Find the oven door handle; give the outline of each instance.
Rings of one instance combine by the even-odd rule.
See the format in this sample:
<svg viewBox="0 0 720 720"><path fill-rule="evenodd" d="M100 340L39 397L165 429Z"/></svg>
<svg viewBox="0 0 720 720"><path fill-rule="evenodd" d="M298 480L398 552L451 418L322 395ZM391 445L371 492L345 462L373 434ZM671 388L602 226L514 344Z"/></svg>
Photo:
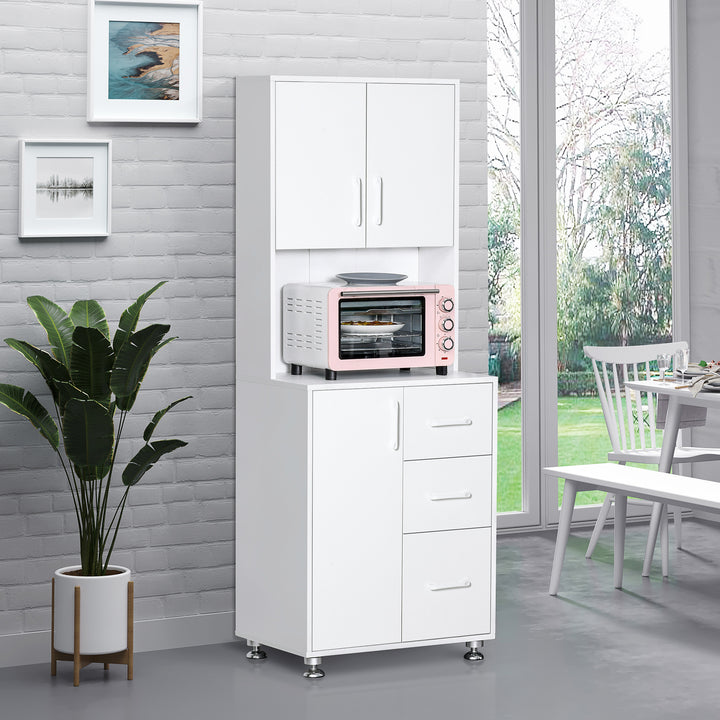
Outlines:
<svg viewBox="0 0 720 720"><path fill-rule="evenodd" d="M414 296L426 294L437 294L441 291L437 288L425 289L420 288L412 289L395 289L389 288L386 290L340 290L340 297L356 297L379 296Z"/></svg>

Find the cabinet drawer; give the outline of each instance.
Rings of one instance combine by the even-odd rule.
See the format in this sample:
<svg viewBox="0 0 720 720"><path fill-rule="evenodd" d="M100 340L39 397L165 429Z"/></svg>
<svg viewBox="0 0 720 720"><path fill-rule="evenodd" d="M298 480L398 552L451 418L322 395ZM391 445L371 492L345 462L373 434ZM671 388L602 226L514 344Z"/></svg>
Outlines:
<svg viewBox="0 0 720 720"><path fill-rule="evenodd" d="M490 455L405 462L403 484L403 532L409 533L491 526L492 470Z"/></svg>
<svg viewBox="0 0 720 720"><path fill-rule="evenodd" d="M404 432L405 460L490 454L492 450L492 384L487 384L435 386L405 389Z"/></svg>
<svg viewBox="0 0 720 720"><path fill-rule="evenodd" d="M492 537L490 528L475 529L405 535L403 539L403 602L402 641L408 641L485 634L491 632L491 599Z"/></svg>

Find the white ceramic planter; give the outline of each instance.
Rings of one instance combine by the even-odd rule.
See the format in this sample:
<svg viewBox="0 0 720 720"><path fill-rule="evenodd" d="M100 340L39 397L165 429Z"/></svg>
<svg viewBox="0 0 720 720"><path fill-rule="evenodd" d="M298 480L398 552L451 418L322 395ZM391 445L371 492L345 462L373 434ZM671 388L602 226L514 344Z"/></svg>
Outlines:
<svg viewBox="0 0 720 720"><path fill-rule="evenodd" d="M74 650L74 601L75 587L80 586L80 654L102 654L118 652L127 649L128 584L131 579L130 569L119 566L109 566L108 570L118 571L117 573L103 576L91 576L69 575L69 572L79 570L81 566L70 566L54 571L55 582L54 597L55 608L54 631L54 647L57 651L72 654Z"/></svg>

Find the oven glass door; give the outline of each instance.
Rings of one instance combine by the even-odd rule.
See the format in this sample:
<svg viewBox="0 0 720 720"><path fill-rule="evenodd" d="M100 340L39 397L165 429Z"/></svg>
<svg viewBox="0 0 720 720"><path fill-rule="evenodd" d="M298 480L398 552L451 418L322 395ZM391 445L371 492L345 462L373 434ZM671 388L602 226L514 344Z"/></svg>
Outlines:
<svg viewBox="0 0 720 720"><path fill-rule="evenodd" d="M425 355L426 316L425 311L426 298L422 296L390 297L375 296L366 298L339 299L339 359L358 359L420 357Z"/></svg>

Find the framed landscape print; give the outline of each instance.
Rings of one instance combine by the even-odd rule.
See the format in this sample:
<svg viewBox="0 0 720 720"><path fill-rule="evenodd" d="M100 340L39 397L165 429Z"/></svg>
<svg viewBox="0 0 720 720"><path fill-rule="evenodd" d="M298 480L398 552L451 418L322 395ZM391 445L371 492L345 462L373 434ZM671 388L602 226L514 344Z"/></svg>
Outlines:
<svg viewBox="0 0 720 720"><path fill-rule="evenodd" d="M19 238L81 237L104 237L110 234L111 198L111 142L107 140L93 141L69 140L20 140L20 185Z"/></svg>
<svg viewBox="0 0 720 720"><path fill-rule="evenodd" d="M150 2L139 0L89 0L88 85L88 122L197 123L201 121L202 87L202 3L197 0L157 0Z"/></svg>

